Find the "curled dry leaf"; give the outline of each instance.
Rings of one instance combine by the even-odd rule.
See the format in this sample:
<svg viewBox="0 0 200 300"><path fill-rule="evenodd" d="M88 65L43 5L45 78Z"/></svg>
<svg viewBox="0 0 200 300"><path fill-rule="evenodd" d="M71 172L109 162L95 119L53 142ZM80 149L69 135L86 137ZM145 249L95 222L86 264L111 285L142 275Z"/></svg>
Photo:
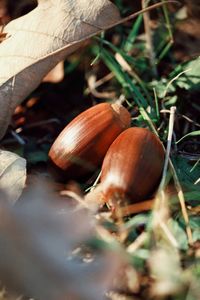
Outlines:
<svg viewBox="0 0 200 300"><path fill-rule="evenodd" d="M40 0L37 8L26 15L9 23L4 30L7 35L7 39L2 42L0 46L0 139L3 136L8 125L11 116L16 106L38 86L42 79L56 64L82 45L85 40L98 33L120 20L120 16L117 8L108 0L95 1L93 0L61 0L57 1L47 0Z"/></svg>
<svg viewBox="0 0 200 300"><path fill-rule="evenodd" d="M20 196L25 185L26 177L26 160L22 158L15 154L8 151L4 151L0 150L0 190L2 191L6 194L7 198L10 203L15 203L16 201Z"/></svg>

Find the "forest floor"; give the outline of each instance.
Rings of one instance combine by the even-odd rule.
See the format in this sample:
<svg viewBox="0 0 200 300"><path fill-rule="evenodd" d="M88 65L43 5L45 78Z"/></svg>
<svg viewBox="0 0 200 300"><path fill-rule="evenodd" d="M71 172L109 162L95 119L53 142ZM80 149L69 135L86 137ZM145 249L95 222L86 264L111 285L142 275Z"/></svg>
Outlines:
<svg viewBox="0 0 200 300"><path fill-rule="evenodd" d="M200 5L198 1L180 1L179 5L174 3L166 5L109 30L100 35L89 40L86 45L59 64L57 68L46 76L38 88L20 105L16 109L6 134L1 142L1 148L16 153L27 160L27 186L37 177L51 178L51 187L57 194L69 197L68 191L83 198L87 191L91 190L97 182L99 170L77 182L62 182L52 179L49 166L48 152L53 142L64 127L77 115L91 106L103 102L121 101L131 114L131 126L146 127L158 134L165 147L169 146L168 136L169 126L173 127L170 151L171 166L164 175L162 193L156 196L156 205L146 211L143 205L133 205L128 213L114 215L106 205L98 209L95 216L99 221L97 234L79 253L84 259L109 248L126 258L126 262L112 281L112 285L106 295L106 299L121 300L143 300L147 299L166 300L200 300L200 158L200 16ZM0 1L0 18L2 25L28 12L36 6L36 1L6 1ZM141 1L115 0L114 2L119 9L122 16L126 16L141 9ZM0 300L8 300L10 296L3 291ZM173 109L175 109L175 116L173 121ZM65 299L91 299L83 298L72 298Z"/></svg>

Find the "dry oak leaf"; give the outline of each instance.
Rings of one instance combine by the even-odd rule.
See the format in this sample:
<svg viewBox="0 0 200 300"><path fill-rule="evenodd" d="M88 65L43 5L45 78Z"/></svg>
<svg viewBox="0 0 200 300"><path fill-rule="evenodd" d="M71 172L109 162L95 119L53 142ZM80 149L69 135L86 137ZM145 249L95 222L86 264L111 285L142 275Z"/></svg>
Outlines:
<svg viewBox="0 0 200 300"><path fill-rule="evenodd" d="M20 103L38 86L42 79L56 64L82 45L85 40L118 22L120 18L119 12L115 5L108 0L100 0L96 1L92 0L39 0L36 8L28 14L9 23L4 30L8 37L0 44L0 139L3 137L15 108Z"/></svg>
<svg viewBox="0 0 200 300"><path fill-rule="evenodd" d="M26 160L22 158L15 154L8 151L4 151L0 150L0 191L3 191L6 195L6 197L11 204L13 204L17 201L21 194L25 186L26 178Z"/></svg>
<svg viewBox="0 0 200 300"><path fill-rule="evenodd" d="M38 86L46 74L68 55L80 47L86 40L99 33L105 30L129 20L146 11L164 5L165 1L151 5L151 6L122 19L116 6L108 0L38 0L38 6L28 14L9 23L5 28L6 37L0 45L0 139L3 137L15 108ZM169 0L167 3L175 1Z"/></svg>

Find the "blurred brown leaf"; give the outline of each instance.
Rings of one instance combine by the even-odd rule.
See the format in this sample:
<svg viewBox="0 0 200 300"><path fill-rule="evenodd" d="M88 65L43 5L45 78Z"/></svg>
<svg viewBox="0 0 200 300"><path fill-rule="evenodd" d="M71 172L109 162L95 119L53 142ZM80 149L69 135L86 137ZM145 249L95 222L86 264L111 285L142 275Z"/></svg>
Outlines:
<svg viewBox="0 0 200 300"><path fill-rule="evenodd" d="M79 249L83 243L94 235L95 231L95 217L86 210L73 211L63 199L56 197L52 191L47 188L46 184L43 182L30 187L15 206L10 206L2 194L0 198L0 256L4 258L0 260L0 281L9 289L24 295L35 299L54 300L62 299L71 300L103 300L105 291L107 290L111 281L119 266L120 259L112 251L107 251L96 253L90 257L90 260L84 261L84 253L77 255L75 249Z"/></svg>

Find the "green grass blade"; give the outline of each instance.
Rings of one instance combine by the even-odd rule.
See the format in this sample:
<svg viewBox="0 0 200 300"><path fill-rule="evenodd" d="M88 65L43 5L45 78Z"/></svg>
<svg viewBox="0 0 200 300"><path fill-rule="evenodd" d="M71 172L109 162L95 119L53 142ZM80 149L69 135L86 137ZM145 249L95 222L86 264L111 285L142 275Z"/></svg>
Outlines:
<svg viewBox="0 0 200 300"><path fill-rule="evenodd" d="M200 135L200 130L196 130L198 131L194 131L187 134L177 141L176 144L180 143L182 140L188 137L191 137Z"/></svg>
<svg viewBox="0 0 200 300"><path fill-rule="evenodd" d="M142 23L143 17L142 15L139 15L136 20L128 36L124 45L124 51L127 52L131 51L131 50L133 47L133 45L137 37L140 27Z"/></svg>

